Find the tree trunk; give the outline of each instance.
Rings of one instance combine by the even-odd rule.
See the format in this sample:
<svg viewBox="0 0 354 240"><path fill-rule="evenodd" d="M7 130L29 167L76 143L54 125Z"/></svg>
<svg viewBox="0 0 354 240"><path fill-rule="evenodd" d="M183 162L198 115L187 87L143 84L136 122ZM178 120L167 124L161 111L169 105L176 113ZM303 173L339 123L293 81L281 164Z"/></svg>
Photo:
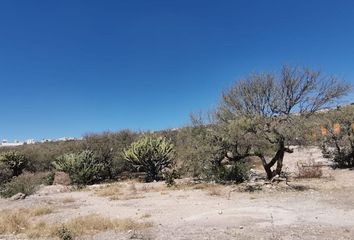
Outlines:
<svg viewBox="0 0 354 240"><path fill-rule="evenodd" d="M259 155L260 159L261 158L263 166L267 175L267 177L270 181L274 176L281 174L283 165L283 161L285 153L286 152L291 153L294 151L290 149L285 147L284 141L279 141L278 149L274 157L273 157L269 163L268 163L263 155ZM275 170L272 170L272 168L276 163L277 165Z"/></svg>

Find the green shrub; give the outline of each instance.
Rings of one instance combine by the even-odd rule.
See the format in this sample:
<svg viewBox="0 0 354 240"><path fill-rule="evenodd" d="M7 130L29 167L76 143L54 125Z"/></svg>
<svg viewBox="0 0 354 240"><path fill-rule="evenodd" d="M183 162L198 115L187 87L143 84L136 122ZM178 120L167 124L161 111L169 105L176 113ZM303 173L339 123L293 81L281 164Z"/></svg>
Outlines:
<svg viewBox="0 0 354 240"><path fill-rule="evenodd" d="M135 169L146 173L146 181L150 181L159 180L161 176L162 171L171 167L174 162L173 162L175 154L174 145L169 141L165 139L167 138L149 136L145 136L139 140L131 144L131 145L128 149L124 150L124 156L130 165Z"/></svg>
<svg viewBox="0 0 354 240"><path fill-rule="evenodd" d="M55 161L53 163L54 167L59 171L63 171L69 175L73 183L79 185L83 185L92 184L101 180L101 173L104 168L104 166L99 160L93 152L88 150L86 150L79 153L64 154Z"/></svg>
<svg viewBox="0 0 354 240"><path fill-rule="evenodd" d="M3 197L10 197L18 193L23 193L27 195L31 195L32 194L37 190L38 186L45 183L47 175L49 174L45 173L36 173L38 174L30 173L24 173L16 177L13 177L10 181L0 186L0 195Z"/></svg>
<svg viewBox="0 0 354 240"><path fill-rule="evenodd" d="M59 238L59 239L64 240L73 240L74 238L72 232L64 225L63 225L57 230L57 234Z"/></svg>
<svg viewBox="0 0 354 240"><path fill-rule="evenodd" d="M7 152L3 153L0 156L0 162L6 167L12 170L12 176L16 176L20 175L25 168L27 164L27 160L25 156L16 152L12 151Z"/></svg>
<svg viewBox="0 0 354 240"><path fill-rule="evenodd" d="M351 150L351 151L348 149L345 150L343 148L341 152L335 152L334 155L333 161L335 162L337 167L342 168L354 168L354 149Z"/></svg>
<svg viewBox="0 0 354 240"><path fill-rule="evenodd" d="M180 176L178 172L176 171L178 170L172 169L167 169L167 170L163 172L163 177L167 186L167 187L171 187L175 185L176 183L175 184L175 179L179 178Z"/></svg>
<svg viewBox="0 0 354 240"><path fill-rule="evenodd" d="M130 146L133 141L137 138L137 134L129 130L122 130L118 132L106 132L99 134L89 134L85 136L83 143L86 149L88 149L94 152L96 156L104 166L104 168L101 173L101 177L105 179L114 179L120 177L121 173L128 169L127 165L122 153L124 149Z"/></svg>
<svg viewBox="0 0 354 240"><path fill-rule="evenodd" d="M317 122L318 121L322 128L326 129L326 133L320 133L321 138L322 142L321 145L323 152L324 156L332 158L335 164L335 167L344 168L354 168L354 106L348 106L329 111L323 114L319 114Z"/></svg>
<svg viewBox="0 0 354 240"><path fill-rule="evenodd" d="M12 177L12 171L9 166L8 166L5 164L1 162L0 163L0 183L4 183L9 181Z"/></svg>
<svg viewBox="0 0 354 240"><path fill-rule="evenodd" d="M222 183L225 182L230 182L241 183L249 179L249 168L246 163L241 162L237 162L233 164L226 166L220 166L215 168L215 173L214 178L215 176L215 181Z"/></svg>

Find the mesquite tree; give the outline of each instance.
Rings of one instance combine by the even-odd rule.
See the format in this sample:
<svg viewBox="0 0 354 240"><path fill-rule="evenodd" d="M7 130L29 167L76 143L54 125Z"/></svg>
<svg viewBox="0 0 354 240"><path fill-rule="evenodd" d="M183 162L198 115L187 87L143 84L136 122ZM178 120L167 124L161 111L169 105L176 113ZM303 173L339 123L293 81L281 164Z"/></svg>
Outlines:
<svg viewBox="0 0 354 240"><path fill-rule="evenodd" d="M127 161L135 168L139 171L145 172L147 174L146 181L150 181L159 180L159 174L161 174L163 170L172 167L175 154L175 152L173 144L165 138L159 137L150 136L146 136L131 144L129 148L124 151L124 156Z"/></svg>
<svg viewBox="0 0 354 240"><path fill-rule="evenodd" d="M268 178L268 180L281 173L285 153L292 153L293 151L289 146L295 140L301 137L300 132L302 121L319 110L330 106L335 103L335 100L346 94L350 90L350 85L340 82L336 77L322 75L319 71L315 71L305 68L297 68L284 66L279 74L266 73L254 74L246 78L239 81L222 95L222 101L216 112L216 118L219 124L223 125L237 124L243 122L241 130L238 137L239 142L246 141L249 145L243 153L237 155L237 158L252 156L258 156L261 160Z"/></svg>
<svg viewBox="0 0 354 240"><path fill-rule="evenodd" d="M323 153L328 156L329 155L334 161L337 167L342 168L354 168L354 106L347 106L327 112L319 114L316 117L318 118L318 122L325 131L318 134L321 138L322 142Z"/></svg>

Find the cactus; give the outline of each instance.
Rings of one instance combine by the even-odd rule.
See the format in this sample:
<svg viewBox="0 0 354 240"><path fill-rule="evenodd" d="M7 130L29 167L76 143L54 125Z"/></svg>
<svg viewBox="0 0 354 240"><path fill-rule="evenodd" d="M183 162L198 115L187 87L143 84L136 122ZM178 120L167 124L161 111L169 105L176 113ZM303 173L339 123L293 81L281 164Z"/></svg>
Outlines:
<svg viewBox="0 0 354 240"><path fill-rule="evenodd" d="M61 171L68 173L73 183L80 185L92 184L100 180L101 173L104 167L104 166L99 160L93 152L88 150L77 153L65 154L58 158L53 163L56 170Z"/></svg>
<svg viewBox="0 0 354 240"><path fill-rule="evenodd" d="M17 176L21 174L24 169L27 165L27 161L28 162L25 156L16 152L12 151L8 151L10 152L6 152L1 155L0 156L0 162L3 164L12 171L12 176Z"/></svg>
<svg viewBox="0 0 354 240"><path fill-rule="evenodd" d="M159 137L147 136L143 138L131 144L131 145L128 149L124 150L123 155L130 165L139 171L142 171L146 173L146 181L150 181L159 180L159 176L164 169L170 168L173 164L173 159L175 155L174 145L169 141L165 138Z"/></svg>

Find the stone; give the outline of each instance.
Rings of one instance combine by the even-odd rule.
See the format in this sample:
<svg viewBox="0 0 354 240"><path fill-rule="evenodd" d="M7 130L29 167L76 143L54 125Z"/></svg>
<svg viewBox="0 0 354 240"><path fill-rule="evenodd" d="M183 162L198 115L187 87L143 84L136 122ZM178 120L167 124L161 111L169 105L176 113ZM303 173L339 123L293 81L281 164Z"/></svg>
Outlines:
<svg viewBox="0 0 354 240"><path fill-rule="evenodd" d="M57 171L59 172L55 172L54 178L53 185L62 185L66 186L71 185L71 179L69 175L69 174L66 173L61 171Z"/></svg>
<svg viewBox="0 0 354 240"><path fill-rule="evenodd" d="M16 194L11 197L11 200L15 201L16 200L21 200L26 198L26 194L22 193L18 193Z"/></svg>

